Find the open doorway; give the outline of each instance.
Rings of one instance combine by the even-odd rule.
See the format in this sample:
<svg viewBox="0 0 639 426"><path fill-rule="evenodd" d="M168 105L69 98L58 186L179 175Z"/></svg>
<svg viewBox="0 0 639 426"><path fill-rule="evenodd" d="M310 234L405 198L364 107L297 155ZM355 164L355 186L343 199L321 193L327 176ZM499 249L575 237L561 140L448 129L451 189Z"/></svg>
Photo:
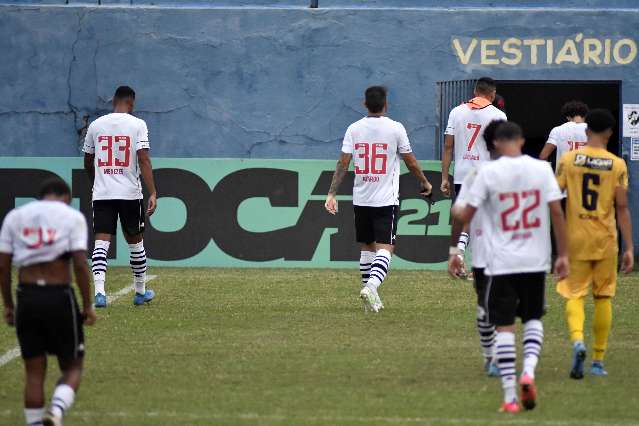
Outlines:
<svg viewBox="0 0 639 426"><path fill-rule="evenodd" d="M579 100L587 103L590 109L603 108L610 110L615 117L620 117L621 81L511 81L497 81L497 92L505 99L505 111L509 119L521 125L524 131L526 142L523 152L536 158L540 153L552 128L565 123L565 118L561 116L560 111L564 103L571 100ZM619 128L619 122L607 149L615 154L620 156ZM554 154L551 158L554 167Z"/></svg>

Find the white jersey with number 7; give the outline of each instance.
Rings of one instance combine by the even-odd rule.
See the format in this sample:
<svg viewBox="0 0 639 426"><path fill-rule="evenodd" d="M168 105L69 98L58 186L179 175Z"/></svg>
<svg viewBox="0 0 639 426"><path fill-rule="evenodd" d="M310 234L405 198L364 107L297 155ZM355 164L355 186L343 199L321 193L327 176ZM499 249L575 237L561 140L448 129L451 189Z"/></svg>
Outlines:
<svg viewBox="0 0 639 426"><path fill-rule="evenodd" d="M365 117L349 126L347 130L343 141L342 152L353 156L355 175L353 193L353 204L359 206L380 207L384 206L399 205L399 185L400 169L399 154L404 154L412 152L406 131L402 124L386 117Z"/></svg>
<svg viewBox="0 0 639 426"><path fill-rule="evenodd" d="M526 155L515 157L504 157L484 164L467 194L468 204L482 210L488 220L483 223L491 228L484 243L489 256L487 257L486 274L493 275L549 271L551 254L549 209L548 203L559 200L563 197L549 162L534 159Z"/></svg>
<svg viewBox="0 0 639 426"><path fill-rule="evenodd" d="M143 120L126 113L110 113L99 118L92 122L87 131L83 148L84 153L94 154L95 179L93 189L93 200L112 200L116 199L129 200L143 199L137 155L137 150L149 148L148 128Z"/></svg>
<svg viewBox="0 0 639 426"><path fill-rule="evenodd" d="M462 184L468 172L478 163L490 160L490 155L483 136L484 129L489 123L495 120L506 120L507 118L504 112L492 105L489 101L482 98L475 98L470 101L456 107L450 113L445 135L454 135L454 161L454 184Z"/></svg>

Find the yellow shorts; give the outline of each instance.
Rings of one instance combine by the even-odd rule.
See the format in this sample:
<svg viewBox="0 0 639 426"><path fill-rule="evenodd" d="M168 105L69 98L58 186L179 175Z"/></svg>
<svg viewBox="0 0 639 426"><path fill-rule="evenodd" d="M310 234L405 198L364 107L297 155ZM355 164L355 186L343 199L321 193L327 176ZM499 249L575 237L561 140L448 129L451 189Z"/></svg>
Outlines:
<svg viewBox="0 0 639 426"><path fill-rule="evenodd" d="M593 295L603 297L613 297L616 291L617 271L617 266L618 260L617 255L599 260L570 260L570 272L567 278L560 281L557 285L557 292L565 298L570 299L574 299L584 297L588 295L589 287L592 283Z"/></svg>

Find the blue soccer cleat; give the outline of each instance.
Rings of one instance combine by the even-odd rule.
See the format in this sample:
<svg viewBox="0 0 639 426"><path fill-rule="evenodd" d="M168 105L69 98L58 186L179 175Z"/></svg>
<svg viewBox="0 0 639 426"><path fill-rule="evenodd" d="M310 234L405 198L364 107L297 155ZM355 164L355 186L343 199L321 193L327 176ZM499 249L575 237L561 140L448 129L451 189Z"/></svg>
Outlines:
<svg viewBox="0 0 639 426"><path fill-rule="evenodd" d="M485 366L485 370L488 377L500 377L500 372L498 367L497 367L496 363L491 360L487 360Z"/></svg>
<svg viewBox="0 0 639 426"><path fill-rule="evenodd" d="M106 308L107 306L107 300L106 295L101 293L97 293L95 296L94 304L95 308Z"/></svg>
<svg viewBox="0 0 639 426"><path fill-rule="evenodd" d="M133 303L134 305L139 306L152 301L155 295L155 293L153 290L147 289L144 294L141 294L136 292L134 296Z"/></svg>
<svg viewBox="0 0 639 426"><path fill-rule="evenodd" d="M608 373L605 369L603 363L599 361L596 361L592 363L591 368L591 374L594 376L606 376L609 374Z"/></svg>
<svg viewBox="0 0 639 426"><path fill-rule="evenodd" d="M581 342L579 342L574 345L573 350L573 354L572 358L573 360L570 375L571 379L583 379L584 375L584 364L586 357L586 350L585 345Z"/></svg>

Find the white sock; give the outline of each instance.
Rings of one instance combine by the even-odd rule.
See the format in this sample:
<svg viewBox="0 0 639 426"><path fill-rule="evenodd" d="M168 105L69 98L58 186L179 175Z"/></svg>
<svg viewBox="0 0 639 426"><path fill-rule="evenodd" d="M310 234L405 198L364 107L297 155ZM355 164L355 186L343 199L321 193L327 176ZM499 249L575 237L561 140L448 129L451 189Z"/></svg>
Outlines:
<svg viewBox="0 0 639 426"><path fill-rule="evenodd" d="M367 283L367 286L372 287L376 289L382 284L388 272L390 266L391 258L391 253L385 249L381 249L376 252L376 255L371 266L370 278Z"/></svg>
<svg viewBox="0 0 639 426"><path fill-rule="evenodd" d="M504 393L504 402L510 403L517 400L516 385L516 359L515 336L513 332L497 332L495 340L495 351L494 356L498 367L500 371L502 386Z"/></svg>
<svg viewBox="0 0 639 426"><path fill-rule="evenodd" d="M105 284L107 265L107 255L110 245L110 241L100 240L95 240L94 249L92 255L92 269L94 280L94 289L96 296L98 293L105 294Z"/></svg>
<svg viewBox="0 0 639 426"><path fill-rule="evenodd" d="M526 374L533 378L535 377L535 371L540 355L544 336L543 323L539 320L529 320L524 325L524 334L523 339L524 355L523 374Z"/></svg>
<svg viewBox="0 0 639 426"><path fill-rule="evenodd" d="M144 294L146 290L145 285L147 265L147 260L143 242L142 241L136 244L129 244L130 260L130 264L134 279L135 293Z"/></svg>
<svg viewBox="0 0 639 426"><path fill-rule="evenodd" d="M42 426L42 418L46 409L43 407L41 408L25 408L24 413L26 421L27 426Z"/></svg>
<svg viewBox="0 0 639 426"><path fill-rule="evenodd" d="M55 388L54 393L52 398L50 411L57 416L64 416L65 414L72 405L74 401L75 396L75 392L69 385L65 384L60 384Z"/></svg>
<svg viewBox="0 0 639 426"><path fill-rule="evenodd" d="M465 232L461 232L458 240L457 247L464 253L466 249L470 238L469 234Z"/></svg>
<svg viewBox="0 0 639 426"><path fill-rule="evenodd" d="M375 252L367 251L362 250L360 254L360 270L362 282L362 286L366 285L370 277L371 266L374 260L375 256Z"/></svg>

